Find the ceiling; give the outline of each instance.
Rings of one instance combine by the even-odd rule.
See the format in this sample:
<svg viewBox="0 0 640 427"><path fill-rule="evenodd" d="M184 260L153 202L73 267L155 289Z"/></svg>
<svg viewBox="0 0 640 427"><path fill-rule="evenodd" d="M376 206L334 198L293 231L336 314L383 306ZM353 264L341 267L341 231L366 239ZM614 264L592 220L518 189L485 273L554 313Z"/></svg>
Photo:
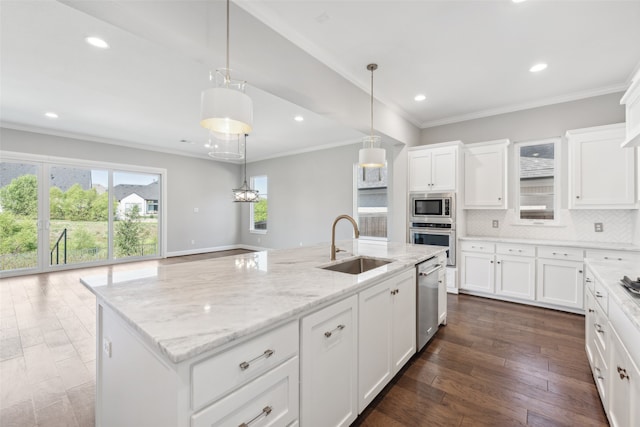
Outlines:
<svg viewBox="0 0 640 427"><path fill-rule="evenodd" d="M248 143L248 161L356 142L367 126L336 119L330 105L310 99L337 89L331 82L321 79L323 66L360 91L363 98L354 107L368 117L370 75L365 66L373 61L380 65L375 74L375 99L419 128L624 90L640 60L640 1L500 1L379 1L236 0L231 9L231 65L234 77L249 80L247 92L254 101L254 129ZM208 70L224 66L225 3L221 1L1 0L0 118L3 126L76 136L92 140L204 157L207 132L198 125L200 92L209 85ZM111 49L99 50L83 42L87 35L99 35L109 42ZM535 63L548 62L548 69L535 74L527 70ZM44 118L45 111L56 111L59 119ZM427 100L418 103L412 98L421 92ZM295 115L303 115L304 122L293 121Z"/></svg>

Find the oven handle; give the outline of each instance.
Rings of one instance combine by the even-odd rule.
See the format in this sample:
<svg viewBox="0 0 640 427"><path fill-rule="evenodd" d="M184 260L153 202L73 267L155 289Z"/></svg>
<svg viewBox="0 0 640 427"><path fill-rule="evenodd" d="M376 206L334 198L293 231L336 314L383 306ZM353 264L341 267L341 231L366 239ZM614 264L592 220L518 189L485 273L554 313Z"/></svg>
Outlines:
<svg viewBox="0 0 640 427"><path fill-rule="evenodd" d="M444 267L440 264L437 264L437 266L427 272L419 272L419 276L428 276L437 271L443 268Z"/></svg>
<svg viewBox="0 0 640 427"><path fill-rule="evenodd" d="M430 234L451 235L455 233L455 230L446 230L442 231L437 229L427 228L410 228L410 233ZM424 233L427 232L429 233Z"/></svg>

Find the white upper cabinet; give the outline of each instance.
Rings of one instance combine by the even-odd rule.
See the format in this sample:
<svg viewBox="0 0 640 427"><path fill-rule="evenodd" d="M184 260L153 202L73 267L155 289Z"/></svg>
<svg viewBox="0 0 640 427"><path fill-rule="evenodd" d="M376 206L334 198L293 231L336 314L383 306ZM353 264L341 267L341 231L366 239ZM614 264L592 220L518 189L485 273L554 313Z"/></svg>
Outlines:
<svg viewBox="0 0 640 427"><path fill-rule="evenodd" d="M466 146L464 150L464 209L507 209L507 148L510 140L505 139L483 143L476 143Z"/></svg>
<svg viewBox="0 0 640 427"><path fill-rule="evenodd" d="M634 149L620 148L625 136L624 123L590 128L566 131L569 149L569 207L573 209L624 209L637 208L635 193L635 154Z"/></svg>
<svg viewBox="0 0 640 427"><path fill-rule="evenodd" d="M441 146L437 148L420 148L408 151L409 185L409 191L433 192L456 191L457 187L457 177L458 145L452 145L448 146Z"/></svg>
<svg viewBox="0 0 640 427"><path fill-rule="evenodd" d="M636 74L630 86L621 100L620 103L625 105L626 115L626 132L623 144L624 147L636 147L640 146L640 69Z"/></svg>

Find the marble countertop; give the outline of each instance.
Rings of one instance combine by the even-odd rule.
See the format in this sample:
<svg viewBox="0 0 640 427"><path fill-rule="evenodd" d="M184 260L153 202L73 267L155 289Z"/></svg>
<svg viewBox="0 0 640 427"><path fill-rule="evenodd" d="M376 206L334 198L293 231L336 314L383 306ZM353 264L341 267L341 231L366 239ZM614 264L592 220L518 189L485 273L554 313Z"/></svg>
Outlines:
<svg viewBox="0 0 640 427"><path fill-rule="evenodd" d="M477 236L465 236L463 237L459 237L459 240L468 241L482 241L498 243L504 243L525 244L551 246L561 246L582 248L591 249L613 250L630 251L635 251L640 252L640 246L631 244L606 242L580 241L544 240L540 240L517 238L508 238Z"/></svg>
<svg viewBox="0 0 640 427"><path fill-rule="evenodd" d="M585 263L593 273L598 281L607 287L609 298L613 298L637 329L640 330L640 296L634 296L621 285L620 280L626 275L634 280L640 276L640 263L632 262L600 261L586 258Z"/></svg>
<svg viewBox="0 0 640 427"><path fill-rule="evenodd" d="M266 251L234 256L162 266L155 268L81 278L81 282L105 304L118 313L147 343L156 348L172 362L177 363L282 322L295 319L322 305L344 298L444 251L443 247L353 240L339 242L338 247L347 250L338 254L338 261L329 262L329 245ZM391 263L358 275L353 275L317 268L359 255L389 259Z"/></svg>

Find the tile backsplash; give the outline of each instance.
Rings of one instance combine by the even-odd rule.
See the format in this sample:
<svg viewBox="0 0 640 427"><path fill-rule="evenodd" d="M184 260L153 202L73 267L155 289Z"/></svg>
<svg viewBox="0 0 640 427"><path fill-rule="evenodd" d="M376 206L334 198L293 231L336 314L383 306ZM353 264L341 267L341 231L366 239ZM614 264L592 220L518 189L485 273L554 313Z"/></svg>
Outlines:
<svg viewBox="0 0 640 427"><path fill-rule="evenodd" d="M637 210L560 210L560 226L553 226L515 225L515 210L466 210L466 234L470 236L502 237L507 238L524 238L548 240L569 240L599 242L624 243L629 244L634 243L634 233L638 234L634 228L640 226L640 215ZM603 232L594 232L595 222L603 223ZM492 220L499 220L500 227L496 228L492 227Z"/></svg>

